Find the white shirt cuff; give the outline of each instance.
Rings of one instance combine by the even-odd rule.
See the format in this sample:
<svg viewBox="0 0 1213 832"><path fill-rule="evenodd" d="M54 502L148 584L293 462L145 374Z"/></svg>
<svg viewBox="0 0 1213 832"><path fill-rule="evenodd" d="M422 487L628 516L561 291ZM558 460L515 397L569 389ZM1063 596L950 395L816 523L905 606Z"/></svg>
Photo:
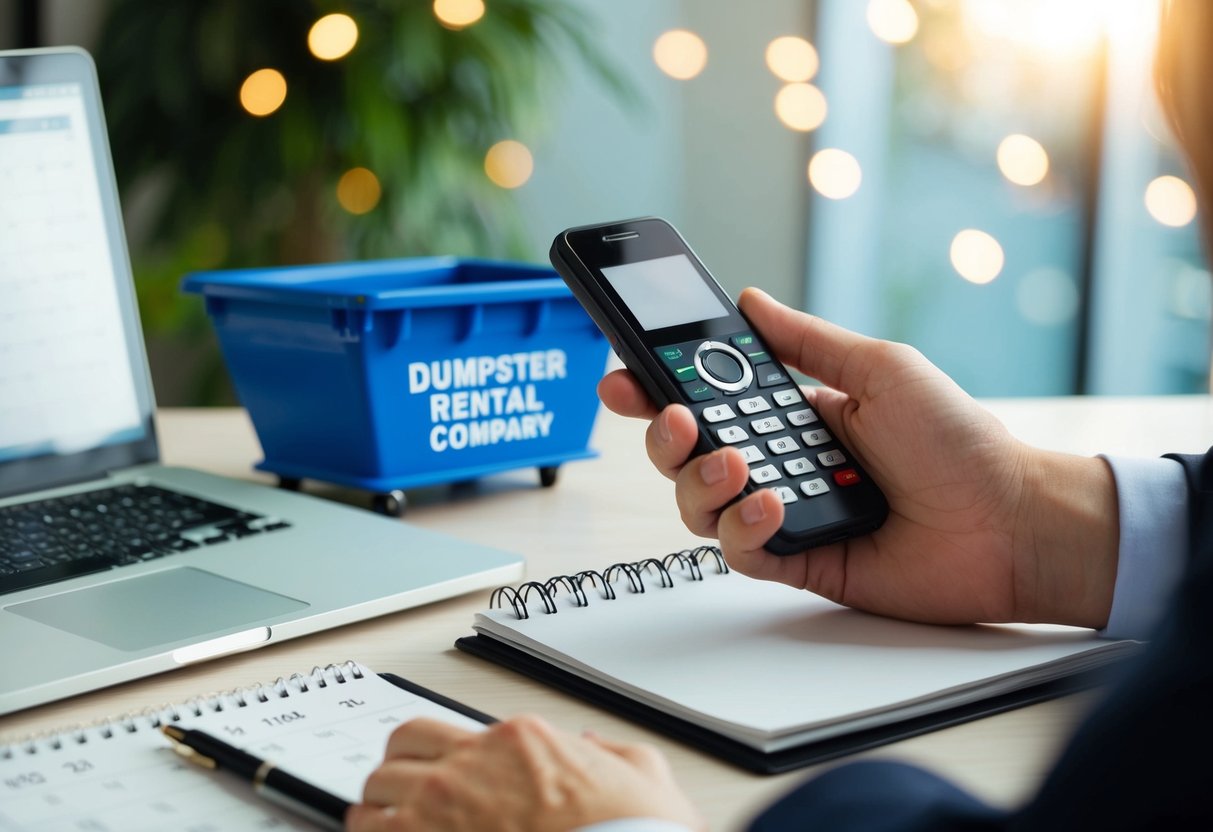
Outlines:
<svg viewBox="0 0 1213 832"><path fill-rule="evenodd" d="M1183 467L1175 460L1163 458L1102 457L1112 469L1117 488L1119 511L1119 554L1113 601L1107 625L1100 633L1103 637L1142 639L1147 637L1166 609L1183 572L1189 549L1188 490Z"/></svg>
<svg viewBox="0 0 1213 832"><path fill-rule="evenodd" d="M621 818L613 820L605 821L578 828L575 832L692 832L690 828L678 823L666 820L650 818Z"/></svg>

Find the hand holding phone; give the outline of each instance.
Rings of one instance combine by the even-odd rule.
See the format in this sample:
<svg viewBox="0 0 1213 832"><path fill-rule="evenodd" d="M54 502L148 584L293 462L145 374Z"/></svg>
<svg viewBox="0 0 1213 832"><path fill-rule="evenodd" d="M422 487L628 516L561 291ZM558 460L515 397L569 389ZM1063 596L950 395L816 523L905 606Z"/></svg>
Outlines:
<svg viewBox="0 0 1213 832"><path fill-rule="evenodd" d="M757 333L674 228L662 219L647 218L568 229L555 237L550 254L553 265L658 407L677 402L689 407L699 426L698 454L732 444L742 452L751 470L745 494L764 487L774 490L786 507L783 524L765 546L772 553L786 555L874 531L889 513L886 500L874 482L808 404L785 368L770 354Z"/></svg>

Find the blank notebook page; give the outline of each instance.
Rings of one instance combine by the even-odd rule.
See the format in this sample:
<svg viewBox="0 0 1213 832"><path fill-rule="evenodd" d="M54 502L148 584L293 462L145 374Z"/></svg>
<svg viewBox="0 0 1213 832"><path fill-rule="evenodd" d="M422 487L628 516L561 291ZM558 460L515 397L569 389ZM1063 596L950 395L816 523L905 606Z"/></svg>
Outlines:
<svg viewBox="0 0 1213 832"><path fill-rule="evenodd" d="M1034 625L948 627L908 623L852 611L802 590L705 568L702 582L673 571L674 587L647 582L645 593L629 592L626 581L615 585L616 599L605 600L587 583L588 606L577 607L571 595L557 594L558 613L549 614L532 601L529 617L520 621L510 607L477 614L474 629L507 641L554 664L672 713L769 751L898 719L974 698L979 683L983 696L998 692L1005 678L1034 667L1032 681L1040 681L1082 668L1084 657L1099 665L1132 644L1099 639L1088 629Z"/></svg>

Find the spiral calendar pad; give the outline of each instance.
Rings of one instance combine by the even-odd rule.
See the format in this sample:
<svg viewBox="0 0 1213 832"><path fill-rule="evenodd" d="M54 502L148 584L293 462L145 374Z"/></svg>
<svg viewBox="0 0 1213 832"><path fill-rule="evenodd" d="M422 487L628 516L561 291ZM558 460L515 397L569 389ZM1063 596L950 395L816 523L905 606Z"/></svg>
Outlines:
<svg viewBox="0 0 1213 832"><path fill-rule="evenodd" d="M222 773L206 772L178 757L158 728L166 722L205 730L353 803L359 801L365 779L381 762L388 737L396 726L421 715L468 728L481 728L493 719L396 676L375 674L358 663L346 662L262 685L114 718L97 725L40 736L0 748L0 830L144 830L187 829L196 832L236 832L272 829L315 828L255 794L250 786Z"/></svg>
<svg viewBox="0 0 1213 832"><path fill-rule="evenodd" d="M1102 679L1101 668L1136 651L1137 642L1101 639L1088 629L1040 625L933 626L894 620L847 609L800 589L730 573L717 547L707 547L498 589L472 625L476 635L458 639L458 648L513 669L750 770L768 774L786 771L1088 687Z"/></svg>

